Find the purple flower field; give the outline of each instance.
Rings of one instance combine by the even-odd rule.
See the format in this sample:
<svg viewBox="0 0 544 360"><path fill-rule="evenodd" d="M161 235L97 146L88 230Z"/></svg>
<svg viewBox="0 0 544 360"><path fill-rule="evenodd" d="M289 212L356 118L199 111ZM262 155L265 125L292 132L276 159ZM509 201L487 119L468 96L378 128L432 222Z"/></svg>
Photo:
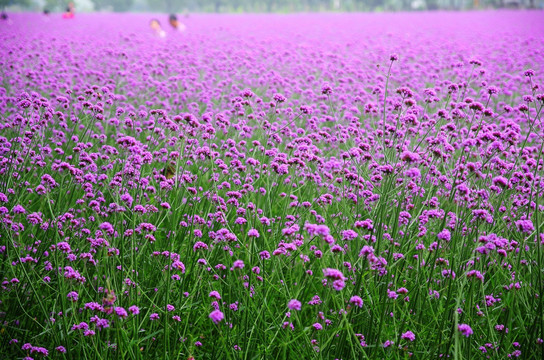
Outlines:
<svg viewBox="0 0 544 360"><path fill-rule="evenodd" d="M492 359L541 359L544 355L544 40L543 11L454 13L246 15L193 15L182 19L186 32L171 31L163 14L79 14L66 21L58 15L14 14L0 28L0 357L8 359ZM153 36L148 23L154 15L162 21L166 37Z"/></svg>

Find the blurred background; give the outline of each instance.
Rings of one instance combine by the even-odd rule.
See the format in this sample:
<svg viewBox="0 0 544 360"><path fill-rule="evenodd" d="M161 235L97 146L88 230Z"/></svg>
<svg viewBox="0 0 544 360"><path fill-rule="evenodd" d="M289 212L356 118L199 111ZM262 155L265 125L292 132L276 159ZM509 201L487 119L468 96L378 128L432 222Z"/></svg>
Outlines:
<svg viewBox="0 0 544 360"><path fill-rule="evenodd" d="M262 13L271 12L282 13L305 12L348 12L371 11L408 11L494 9L506 8L511 9L527 9L544 8L544 0L77 0L73 1L65 0L0 0L0 10L13 11L42 11L46 9L51 12L60 12L65 10L69 2L73 2L77 12L137 12L202 13L210 12L219 13Z"/></svg>

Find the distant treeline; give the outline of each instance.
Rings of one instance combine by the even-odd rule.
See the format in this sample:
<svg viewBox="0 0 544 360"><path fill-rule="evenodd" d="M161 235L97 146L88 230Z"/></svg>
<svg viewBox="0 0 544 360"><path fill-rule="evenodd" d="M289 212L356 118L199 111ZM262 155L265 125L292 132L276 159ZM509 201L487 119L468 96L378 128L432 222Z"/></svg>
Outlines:
<svg viewBox="0 0 544 360"><path fill-rule="evenodd" d="M194 12L226 12L233 13L252 12L276 12L280 13L301 12L316 12L335 11L340 12L373 11L443 10L458 10L500 8L544 8L544 0L74 0L76 10L85 11L115 11L119 12L132 11L144 11L173 13ZM13 6L36 9L41 7L50 11L63 11L70 1L66 0L0 0L0 7Z"/></svg>

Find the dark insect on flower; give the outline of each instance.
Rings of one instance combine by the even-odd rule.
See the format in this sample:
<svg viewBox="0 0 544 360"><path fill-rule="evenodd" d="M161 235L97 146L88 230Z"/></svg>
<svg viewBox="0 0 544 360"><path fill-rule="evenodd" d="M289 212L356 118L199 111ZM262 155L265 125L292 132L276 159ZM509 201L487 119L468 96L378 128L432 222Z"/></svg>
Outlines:
<svg viewBox="0 0 544 360"><path fill-rule="evenodd" d="M106 305L111 305L115 302L117 298L113 290L106 290L106 295L103 299L103 303Z"/></svg>
<svg viewBox="0 0 544 360"><path fill-rule="evenodd" d="M162 169L161 174L167 178L165 179L172 179L175 175L176 173L175 164L171 163L166 166L166 167Z"/></svg>

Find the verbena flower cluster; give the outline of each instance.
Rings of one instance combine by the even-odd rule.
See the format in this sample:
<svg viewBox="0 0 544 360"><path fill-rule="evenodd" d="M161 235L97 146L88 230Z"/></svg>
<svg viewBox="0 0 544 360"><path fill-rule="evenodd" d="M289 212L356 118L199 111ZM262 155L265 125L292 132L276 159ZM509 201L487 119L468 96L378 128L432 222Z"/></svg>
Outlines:
<svg viewBox="0 0 544 360"><path fill-rule="evenodd" d="M540 12L469 13L194 16L186 19L188 31L159 38L150 33L147 15L78 15L71 21L18 13L0 31L0 270L0 353L10 358L107 359L312 359L542 358L544 337L544 123L541 115L544 104L544 25Z"/></svg>

